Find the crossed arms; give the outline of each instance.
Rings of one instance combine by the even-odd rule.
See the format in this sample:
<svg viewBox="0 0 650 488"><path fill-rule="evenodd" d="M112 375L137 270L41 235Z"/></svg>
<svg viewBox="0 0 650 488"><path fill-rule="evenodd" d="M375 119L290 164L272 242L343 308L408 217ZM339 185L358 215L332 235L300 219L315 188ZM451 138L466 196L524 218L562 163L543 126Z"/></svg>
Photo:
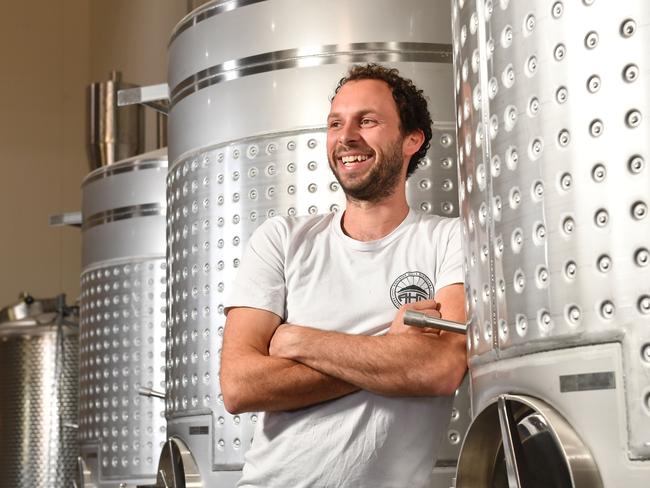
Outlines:
<svg viewBox="0 0 650 488"><path fill-rule="evenodd" d="M319 330L308 327L281 323L280 317L268 311L243 307L230 309L227 318L221 360L220 382L226 408L231 414L252 411L284 411L305 407L343 396L361 389L385 396L444 396L452 394L461 382L466 370L465 336L405 326L403 322L404 310L413 309L454 321L465 322L464 292L462 284L453 284L440 289L434 299L406 305L399 310L386 335L378 336L353 335Z"/></svg>

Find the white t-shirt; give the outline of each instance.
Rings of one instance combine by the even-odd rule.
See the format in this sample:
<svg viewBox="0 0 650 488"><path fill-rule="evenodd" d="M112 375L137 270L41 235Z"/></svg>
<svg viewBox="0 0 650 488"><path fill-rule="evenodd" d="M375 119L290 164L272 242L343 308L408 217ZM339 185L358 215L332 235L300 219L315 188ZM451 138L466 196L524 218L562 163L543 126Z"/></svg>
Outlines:
<svg viewBox="0 0 650 488"><path fill-rule="evenodd" d="M387 331L399 307L404 303L434 297L434 293L445 286L463 281L459 220L411 212L392 233L377 241L361 242L346 236L341 229L341 213L294 218L277 217L267 220L251 236L227 304L228 308L243 306L268 310L283 318L283 322L352 334L377 335ZM360 390L344 397L290 412L261 414L238 488L428 488L439 445L450 420L452 397L411 397L391 398Z"/></svg>

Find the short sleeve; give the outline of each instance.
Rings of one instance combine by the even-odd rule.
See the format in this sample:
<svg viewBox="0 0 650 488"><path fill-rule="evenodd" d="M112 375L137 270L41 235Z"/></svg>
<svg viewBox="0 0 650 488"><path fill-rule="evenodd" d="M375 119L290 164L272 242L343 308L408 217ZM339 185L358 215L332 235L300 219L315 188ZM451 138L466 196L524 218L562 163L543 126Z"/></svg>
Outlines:
<svg viewBox="0 0 650 488"><path fill-rule="evenodd" d="M453 219L446 219L439 224L443 226L441 230L437 244L437 259L436 280L435 287L437 291L446 286L456 283L464 283L463 260L463 255L460 231L460 219L455 218Z"/></svg>
<svg viewBox="0 0 650 488"><path fill-rule="evenodd" d="M266 221L255 230L248 243L235 279L230 285L231 289L225 304L226 314L230 308L239 307L249 307L267 310L284 319L285 313L286 292L284 266L285 262L285 246L287 231L280 218L274 218Z"/></svg>

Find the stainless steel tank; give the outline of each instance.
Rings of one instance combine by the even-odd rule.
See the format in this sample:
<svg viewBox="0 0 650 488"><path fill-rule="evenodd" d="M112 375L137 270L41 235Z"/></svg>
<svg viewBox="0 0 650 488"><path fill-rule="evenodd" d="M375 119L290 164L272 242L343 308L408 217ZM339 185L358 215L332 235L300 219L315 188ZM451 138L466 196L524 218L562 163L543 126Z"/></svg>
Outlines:
<svg viewBox="0 0 650 488"><path fill-rule="evenodd" d="M166 438L164 412L165 256L165 182L167 170L166 150L162 150L132 158L95 170L84 179L82 186L82 254L80 345L80 418L79 441L81 452L79 467L80 484L84 487L120 487L151 483L156 477L157 455Z"/></svg>
<svg viewBox="0 0 650 488"><path fill-rule="evenodd" d="M325 120L334 88L351 63L379 62L399 68L403 75L412 79L429 95L435 133L427 159L408 182L408 202L417 210L451 216L458 212L450 32L448 4L421 0L303 1L271 0L249 2L211 1L184 18L174 30L169 47L169 107L168 252L167 413L169 441L161 461L161 473L184 453L196 466L188 477L206 486L233 486L239 477L245 451L249 448L257 414L229 415L224 408L219 387L219 356L224 325L223 304L249 236L265 219L275 215L299 215L329 212L342 206L344 198L328 166L325 148ZM468 420L466 390L462 391L442 457L441 475L448 486Z"/></svg>
<svg viewBox="0 0 650 488"><path fill-rule="evenodd" d="M64 295L57 299L35 300L26 294L18 303L0 310L0 427L0 488L39 488L70 487L74 479L77 453L78 357L78 317L75 310L66 308Z"/></svg>
<svg viewBox="0 0 650 488"><path fill-rule="evenodd" d="M647 118L650 111L650 8L647 2L563 1L453 0L452 7L454 34L454 69L460 175L459 188L464 229L469 326L468 335L474 419L461 453L457 487L546 486L647 487L650 471L650 223L648 216L650 137Z"/></svg>

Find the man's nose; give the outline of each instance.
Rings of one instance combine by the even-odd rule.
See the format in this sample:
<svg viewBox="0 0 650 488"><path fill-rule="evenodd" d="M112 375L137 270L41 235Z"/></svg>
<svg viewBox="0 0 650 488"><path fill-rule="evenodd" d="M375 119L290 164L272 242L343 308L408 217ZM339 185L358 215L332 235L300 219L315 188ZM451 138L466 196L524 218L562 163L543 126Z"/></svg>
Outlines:
<svg viewBox="0 0 650 488"><path fill-rule="evenodd" d="M339 136L339 142L346 145L352 142L358 141L359 137L358 127L351 123L346 123L341 129Z"/></svg>

